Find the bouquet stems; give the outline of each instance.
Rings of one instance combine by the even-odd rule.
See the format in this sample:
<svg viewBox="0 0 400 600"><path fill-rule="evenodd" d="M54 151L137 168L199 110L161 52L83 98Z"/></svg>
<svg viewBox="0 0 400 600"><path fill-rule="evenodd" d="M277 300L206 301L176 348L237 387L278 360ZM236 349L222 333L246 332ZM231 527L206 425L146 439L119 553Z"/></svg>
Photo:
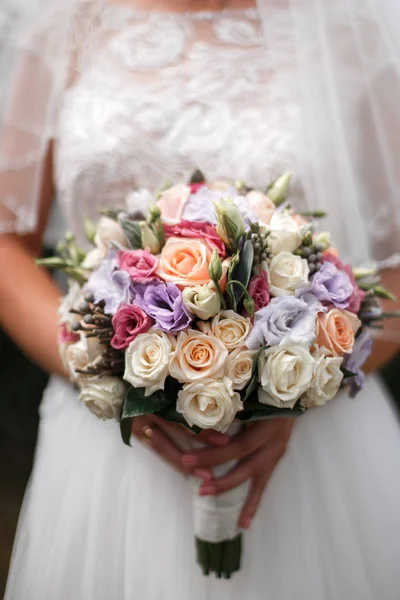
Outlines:
<svg viewBox="0 0 400 600"><path fill-rule="evenodd" d="M204 575L215 574L217 578L223 578L227 579L231 578L232 574L240 570L242 549L242 534L240 533L233 539L220 542L209 542L196 538L197 560L202 570Z"/></svg>
<svg viewBox="0 0 400 600"><path fill-rule="evenodd" d="M240 569L242 548L242 535L239 530L238 521L247 495L248 487L247 482L229 491L217 496L199 496L200 481L193 479L193 508L195 541L197 553L197 560L205 575L215 574L219 578L229 578ZM221 477L225 475L235 467L236 461L232 461L214 468L214 477ZM240 422L236 421L227 432L229 436L235 435L243 426Z"/></svg>

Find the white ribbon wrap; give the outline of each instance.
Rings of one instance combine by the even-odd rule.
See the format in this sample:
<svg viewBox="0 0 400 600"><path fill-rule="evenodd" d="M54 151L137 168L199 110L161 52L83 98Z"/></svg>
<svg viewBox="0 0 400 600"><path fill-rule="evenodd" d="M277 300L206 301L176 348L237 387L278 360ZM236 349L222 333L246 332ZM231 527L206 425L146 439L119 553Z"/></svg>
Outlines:
<svg viewBox="0 0 400 600"><path fill-rule="evenodd" d="M217 496L199 496L199 489L202 482L198 479L192 478L193 494L193 513L194 531L196 538L204 541L217 543L235 538L239 532L238 522L248 491L248 482L230 491ZM215 476L220 477L225 475L235 467L238 461L231 461L217 467L213 471ZM231 437L240 431L242 424L239 422L235 422L226 433ZM199 447L200 443L195 445Z"/></svg>

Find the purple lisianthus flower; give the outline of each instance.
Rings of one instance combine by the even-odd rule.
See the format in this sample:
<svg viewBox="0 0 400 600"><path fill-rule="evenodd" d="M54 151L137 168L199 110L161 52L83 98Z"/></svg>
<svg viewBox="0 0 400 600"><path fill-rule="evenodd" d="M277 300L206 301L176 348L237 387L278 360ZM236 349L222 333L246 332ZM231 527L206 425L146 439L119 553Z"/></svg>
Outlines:
<svg viewBox="0 0 400 600"><path fill-rule="evenodd" d="M240 211L244 198L238 194L237 190L232 186L225 190L219 190L211 189L206 186L202 186L195 194L191 194L184 207L182 216L182 220L194 222L198 221L203 222L207 222L215 225L217 223L217 219L215 211L214 202L227 197L233 199L238 205Z"/></svg>
<svg viewBox="0 0 400 600"><path fill-rule="evenodd" d="M365 363L372 351L373 340L371 335L367 330L362 333L356 338L353 351L345 360L344 365L347 370L355 374L355 376L347 380L350 384L350 396L354 398L362 388L365 380L365 376L361 369L362 365Z"/></svg>
<svg viewBox="0 0 400 600"><path fill-rule="evenodd" d="M103 260L98 268L91 275L85 287L85 291L91 292L94 296L95 302L105 301L105 312L109 314L115 314L120 304L130 302L133 296L133 292L131 286L131 280L128 272L124 271L118 269L119 263L114 253L110 253L108 257Z"/></svg>
<svg viewBox="0 0 400 600"><path fill-rule="evenodd" d="M183 302L182 293L178 287L173 284L156 281L147 285L135 285L136 296L135 303L142 308L147 315L154 319L156 327L165 332L177 332L182 330L189 326L193 319L193 315L188 310Z"/></svg>
<svg viewBox="0 0 400 600"><path fill-rule="evenodd" d="M246 341L246 346L250 349L257 349L265 345L272 346L276 345L299 344L305 345L309 347L314 341L316 336L316 315L319 310L322 310L322 306L315 297L313 303L309 297L309 303L303 298L298 298L291 296L284 296L273 298L268 305L255 313L254 320L254 326ZM311 297L313 295L308 292L307 296Z"/></svg>
<svg viewBox="0 0 400 600"><path fill-rule="evenodd" d="M349 275L342 270L338 269L335 265L330 262L324 262L318 272L313 275L311 282L311 288L313 293L319 300L334 304L337 308L344 309L349 306L350 299L353 294L354 288Z"/></svg>

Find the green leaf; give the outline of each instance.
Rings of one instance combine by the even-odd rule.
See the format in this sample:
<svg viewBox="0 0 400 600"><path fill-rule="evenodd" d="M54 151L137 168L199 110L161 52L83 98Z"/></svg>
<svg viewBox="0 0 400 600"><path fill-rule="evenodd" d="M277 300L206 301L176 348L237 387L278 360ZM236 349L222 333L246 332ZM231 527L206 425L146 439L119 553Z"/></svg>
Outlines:
<svg viewBox="0 0 400 600"><path fill-rule="evenodd" d="M129 244L132 249L142 249L142 236L140 224L141 223L124 218L119 220L119 224L120 224L123 231L127 238Z"/></svg>
<svg viewBox="0 0 400 600"><path fill-rule="evenodd" d="M105 216L113 220L117 221L120 213L124 210L120 208L103 208L98 211L99 215Z"/></svg>
<svg viewBox="0 0 400 600"><path fill-rule="evenodd" d="M239 260L235 266L231 269L230 276L231 280L238 280L246 289L248 286L252 271L254 256L254 249L251 240L246 240L239 256ZM233 293L236 306L238 305L243 295L242 289L238 286L233 285Z"/></svg>
<svg viewBox="0 0 400 600"><path fill-rule="evenodd" d="M191 427L187 422L181 413L176 410L175 404L171 405L163 409L156 414L166 420L173 423L179 424L192 431L195 433L200 433L201 430L202 429L196 426Z"/></svg>
<svg viewBox="0 0 400 600"><path fill-rule="evenodd" d="M245 395L243 399L243 402L245 402L257 391L258 387L257 375L255 373L252 377L248 386L246 389L246 391ZM247 404L246 407L247 409Z"/></svg>
<svg viewBox="0 0 400 600"><path fill-rule="evenodd" d="M192 174L192 175L190 179L190 184L194 184L203 183L206 181L205 177L202 172L198 169Z"/></svg>
<svg viewBox="0 0 400 600"><path fill-rule="evenodd" d="M122 439L129 446L131 425L134 418L140 416L158 413L170 405L175 404L180 385L176 380L169 378L166 381L164 390L159 390L147 397L145 395L145 388L138 388L130 387L126 395L122 411L120 427Z"/></svg>
<svg viewBox="0 0 400 600"><path fill-rule="evenodd" d="M341 370L344 376L344 379L352 378L356 376L357 374L349 370L344 367L342 367Z"/></svg>
<svg viewBox="0 0 400 600"><path fill-rule="evenodd" d="M35 262L38 266L44 267L52 269L63 269L68 267L71 266L66 260L56 257L52 257L50 258L36 259Z"/></svg>

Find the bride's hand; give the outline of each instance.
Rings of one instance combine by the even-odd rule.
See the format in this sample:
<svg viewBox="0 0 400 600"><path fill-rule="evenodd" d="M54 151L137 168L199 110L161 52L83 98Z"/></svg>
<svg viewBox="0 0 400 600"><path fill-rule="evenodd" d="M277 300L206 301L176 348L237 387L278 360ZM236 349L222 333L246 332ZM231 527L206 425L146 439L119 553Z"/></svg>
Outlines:
<svg viewBox="0 0 400 600"><path fill-rule="evenodd" d="M260 421L251 424L239 434L230 439L229 444L220 448L205 448L191 451L182 456L182 465L198 470L208 469L231 460L239 460L238 465L225 476L203 482L200 488L200 494L204 496L211 495L217 495L232 489L250 479L251 483L249 493L241 514L239 523L241 527L249 528L258 508L263 492L272 473L286 450L295 419L291 418L285 419L279 419Z"/></svg>
<svg viewBox="0 0 400 600"><path fill-rule="evenodd" d="M185 476L192 474L206 481L212 479L212 471L210 467L198 468L183 464L182 459L183 455L189 450L194 439L200 441L209 446L216 447L223 447L229 445L229 436L210 430L204 430L197 436L183 426L168 422L154 415L147 415L134 418L132 422L132 434L142 442L149 446L152 450L164 459L168 463Z"/></svg>

